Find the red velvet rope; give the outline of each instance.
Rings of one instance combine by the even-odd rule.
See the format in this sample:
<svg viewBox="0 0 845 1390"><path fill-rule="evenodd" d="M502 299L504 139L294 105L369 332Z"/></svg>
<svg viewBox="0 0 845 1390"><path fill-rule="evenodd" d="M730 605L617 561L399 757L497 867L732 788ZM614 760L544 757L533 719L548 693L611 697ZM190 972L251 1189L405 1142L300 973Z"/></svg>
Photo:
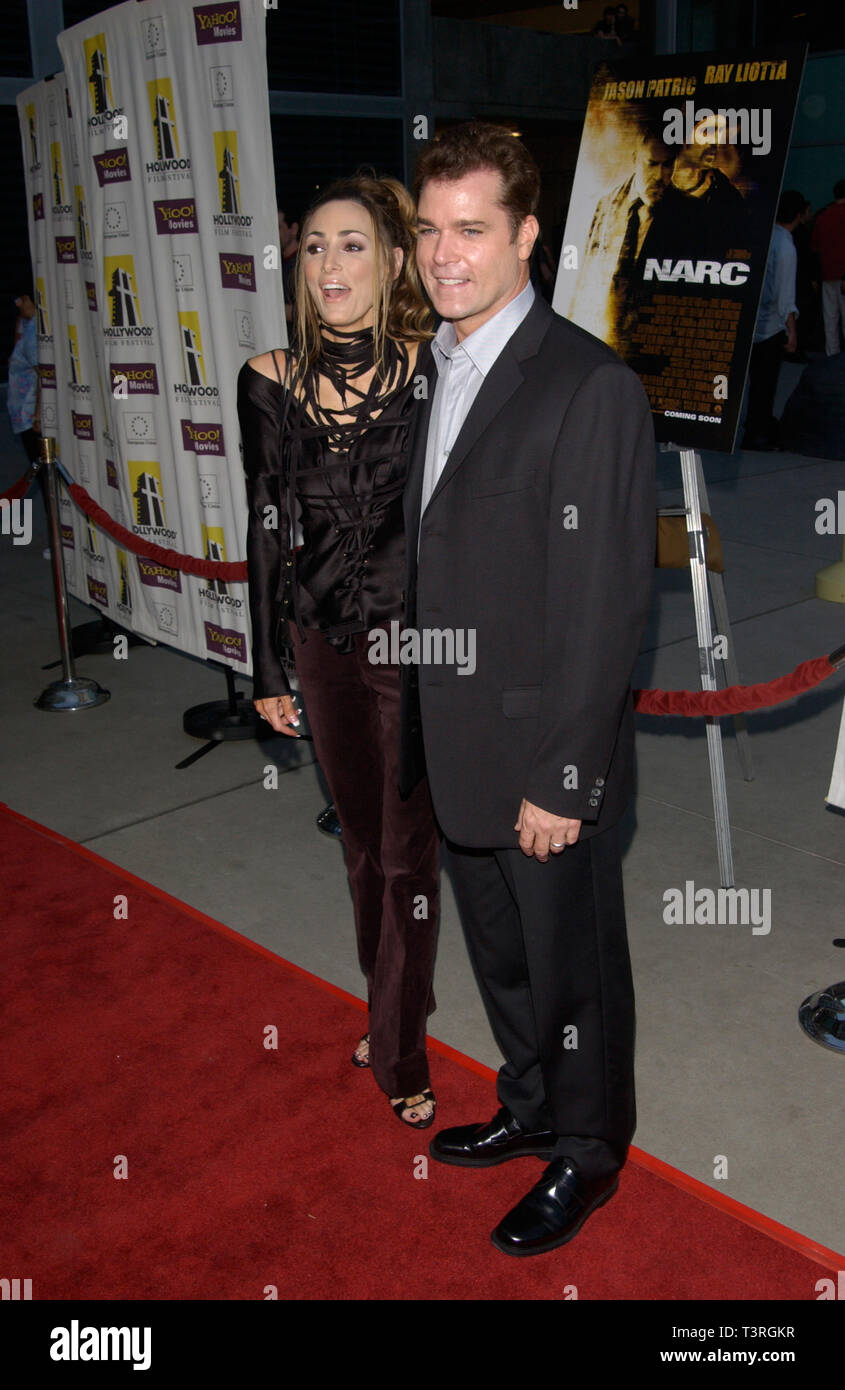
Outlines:
<svg viewBox="0 0 845 1390"><path fill-rule="evenodd" d="M0 494L0 501L7 500L11 501L20 499L25 496L29 489L34 475L34 470L31 465L21 478L8 489Z"/></svg>
<svg viewBox="0 0 845 1390"><path fill-rule="evenodd" d="M827 656L803 662L792 673L769 682L751 686L735 686L719 691L688 691L638 690L633 692L635 709L640 713L691 717L728 715L779 704L816 685L837 669ZM85 514L110 536L131 551L165 566L185 573L232 582L247 581L247 562L217 562L185 555L156 545L135 535L119 524L77 483L69 483L69 492ZM14 493L26 480L22 479L10 493Z"/></svg>
<svg viewBox="0 0 845 1390"><path fill-rule="evenodd" d="M838 668L825 656L803 662L791 673L769 682L750 686L734 686L718 691L665 691L657 689L633 691L635 709L640 713L664 715L671 714L686 716L728 715L779 704L816 685Z"/></svg>
<svg viewBox="0 0 845 1390"><path fill-rule="evenodd" d="M247 578L247 562L221 562L186 555L157 545L132 533L115 521L110 516L79 484L69 483L68 490L82 511L104 531L128 550L169 568L209 579L213 578L230 582L245 582Z"/></svg>

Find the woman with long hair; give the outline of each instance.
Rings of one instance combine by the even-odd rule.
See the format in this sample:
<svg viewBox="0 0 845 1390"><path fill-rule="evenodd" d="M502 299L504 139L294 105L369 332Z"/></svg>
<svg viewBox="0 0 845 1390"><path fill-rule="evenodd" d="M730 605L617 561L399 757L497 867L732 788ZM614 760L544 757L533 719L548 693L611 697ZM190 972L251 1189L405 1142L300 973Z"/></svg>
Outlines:
<svg viewBox="0 0 845 1390"><path fill-rule="evenodd" d="M240 369L238 400L249 502L248 563L256 710L281 734L296 737L298 718L279 648L286 647L294 662L319 760L339 816L356 927L359 961L367 982L369 1028L350 1060L369 1067L400 1120L418 1129L430 1126L436 1113L425 1047L426 1019L434 1007L432 984L439 901L439 840L425 780L403 801L398 792L399 666L369 660L379 648L367 635L401 618L405 547L402 506L419 350L427 353L432 324L415 268L415 208L407 190L395 180L358 174L322 191L303 220L296 271L294 346L253 357ZM301 527L302 546L293 548L294 528Z"/></svg>

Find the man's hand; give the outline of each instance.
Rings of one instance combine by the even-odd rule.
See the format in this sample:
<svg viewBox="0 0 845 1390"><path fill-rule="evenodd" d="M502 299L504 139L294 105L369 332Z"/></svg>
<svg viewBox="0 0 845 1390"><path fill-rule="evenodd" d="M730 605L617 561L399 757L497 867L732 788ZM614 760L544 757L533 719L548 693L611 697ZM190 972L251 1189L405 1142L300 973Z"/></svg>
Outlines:
<svg viewBox="0 0 845 1390"><path fill-rule="evenodd" d="M293 737L299 737L297 730L299 723L298 715L291 696L280 696L261 699L252 701L257 711L272 727L277 732Z"/></svg>
<svg viewBox="0 0 845 1390"><path fill-rule="evenodd" d="M563 818L543 810L523 798L517 821L514 828L519 834L519 847L528 856L533 856L541 862L547 862L550 852L555 855L563 852L566 846L576 843L580 834L581 820Z"/></svg>

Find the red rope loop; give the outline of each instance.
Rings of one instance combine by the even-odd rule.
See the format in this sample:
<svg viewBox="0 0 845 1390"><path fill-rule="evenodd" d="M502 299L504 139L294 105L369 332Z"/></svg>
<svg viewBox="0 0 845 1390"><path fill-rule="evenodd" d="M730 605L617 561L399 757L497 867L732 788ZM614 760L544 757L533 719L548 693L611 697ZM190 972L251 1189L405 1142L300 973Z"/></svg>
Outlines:
<svg viewBox="0 0 845 1390"><path fill-rule="evenodd" d="M634 706L639 713L690 717L721 716L773 706L788 700L820 683L838 668L826 655L803 662L793 672L769 682L750 686L735 686L719 691L666 691L655 689L634 691ZM245 582L247 578L247 562L218 562L182 554L138 537L118 523L77 483L69 483L69 492L81 509L95 524L130 551L169 568L189 574L232 582ZM21 495L30 486L26 474L5 496Z"/></svg>
<svg viewBox="0 0 845 1390"><path fill-rule="evenodd" d="M31 465L17 482L0 494L0 501L6 500L10 501L17 500L25 496L31 485L35 472L34 467Z"/></svg>
<svg viewBox="0 0 845 1390"><path fill-rule="evenodd" d="M675 714L687 717L728 715L777 705L820 683L837 669L826 655L803 662L791 673L766 683L749 686L734 686L718 691L665 691L657 689L633 691L635 709L640 713L663 715Z"/></svg>
<svg viewBox="0 0 845 1390"><path fill-rule="evenodd" d="M245 582L247 578L247 565L245 561L235 562L221 562L186 555L157 545L132 533L115 521L79 484L69 483L68 489L73 499L84 513L99 527L128 550L168 568L209 579L213 578L230 582Z"/></svg>

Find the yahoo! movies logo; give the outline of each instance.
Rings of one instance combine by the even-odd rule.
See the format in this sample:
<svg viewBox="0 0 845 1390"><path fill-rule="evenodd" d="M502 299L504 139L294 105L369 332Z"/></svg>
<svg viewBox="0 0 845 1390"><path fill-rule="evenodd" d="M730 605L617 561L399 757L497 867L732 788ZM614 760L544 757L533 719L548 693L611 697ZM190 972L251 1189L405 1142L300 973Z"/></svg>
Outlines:
<svg viewBox="0 0 845 1390"><path fill-rule="evenodd" d="M180 423L183 448L198 455L204 455L223 456L225 452L222 427L219 423L194 421L189 419L181 419Z"/></svg>
<svg viewBox="0 0 845 1390"><path fill-rule="evenodd" d="M256 291L255 265L253 256L244 254L228 253L220 253L219 257L220 261L221 283L222 287L252 291Z"/></svg>
<svg viewBox="0 0 845 1390"><path fill-rule="evenodd" d="M104 278L110 309L110 326L104 329L104 335L113 340L117 340L141 337L152 338L152 329L142 323L135 273L134 257L130 254L104 257Z"/></svg>
<svg viewBox="0 0 845 1390"><path fill-rule="evenodd" d="M96 603L104 608L108 608L109 604L107 587L104 580L86 573L87 589L89 598L92 602Z"/></svg>
<svg viewBox="0 0 845 1390"><path fill-rule="evenodd" d="M112 394L115 399L127 399L132 395L157 395L159 391L156 364L152 362L117 363L113 362L109 367Z"/></svg>
<svg viewBox="0 0 845 1390"><path fill-rule="evenodd" d="M165 505L160 465L157 461L143 460L129 460L127 464L129 475L134 517L133 532L146 538L176 540L176 532L167 526Z"/></svg>
<svg viewBox="0 0 845 1390"><path fill-rule="evenodd" d="M109 148L92 156L100 188L115 182L131 180L131 175L127 148L118 146Z"/></svg>
<svg viewBox="0 0 845 1390"><path fill-rule="evenodd" d="M145 170L148 176L166 176L173 173L184 174L191 170L191 160L182 154L175 110L171 78L164 77L147 82L148 98L156 158L146 163Z"/></svg>
<svg viewBox="0 0 845 1390"><path fill-rule="evenodd" d="M89 134L111 124L116 116L123 114L122 108L115 108L114 102L105 34L101 32L89 37L83 44L85 65L91 113L88 119Z"/></svg>
<svg viewBox="0 0 845 1390"><path fill-rule="evenodd" d="M55 236L56 258L56 262L59 264L78 263L76 237L73 235Z"/></svg>
<svg viewBox="0 0 845 1390"><path fill-rule="evenodd" d="M180 199L173 199L154 201L153 205L157 234L172 235L197 233L199 229L198 225L195 200L192 196Z"/></svg>
<svg viewBox="0 0 845 1390"><path fill-rule="evenodd" d="M236 0L232 3L227 3L223 3L195 6L193 11L197 44L201 46L214 43L239 42L242 38L241 16L240 3Z"/></svg>
<svg viewBox="0 0 845 1390"><path fill-rule="evenodd" d="M247 656L246 642L244 634L232 629L221 627L209 621L205 621L204 625L207 650L220 659L229 661L233 659L246 664Z"/></svg>

